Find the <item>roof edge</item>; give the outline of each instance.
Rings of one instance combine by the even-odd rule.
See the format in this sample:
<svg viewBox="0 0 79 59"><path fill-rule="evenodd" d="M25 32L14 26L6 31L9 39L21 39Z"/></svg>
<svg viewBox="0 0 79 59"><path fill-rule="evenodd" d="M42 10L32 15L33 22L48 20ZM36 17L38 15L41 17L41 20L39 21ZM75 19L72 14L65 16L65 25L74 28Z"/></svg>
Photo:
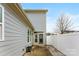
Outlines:
<svg viewBox="0 0 79 59"><path fill-rule="evenodd" d="M24 9L25 12L48 12L48 10L46 9Z"/></svg>
<svg viewBox="0 0 79 59"><path fill-rule="evenodd" d="M8 3L4 4L3 5L7 6L17 14L21 19L21 21L22 19L24 23L28 24L29 28L30 26L33 31L34 29L34 28L29 20L25 14L24 10L22 9L18 3L11 3L7 4Z"/></svg>

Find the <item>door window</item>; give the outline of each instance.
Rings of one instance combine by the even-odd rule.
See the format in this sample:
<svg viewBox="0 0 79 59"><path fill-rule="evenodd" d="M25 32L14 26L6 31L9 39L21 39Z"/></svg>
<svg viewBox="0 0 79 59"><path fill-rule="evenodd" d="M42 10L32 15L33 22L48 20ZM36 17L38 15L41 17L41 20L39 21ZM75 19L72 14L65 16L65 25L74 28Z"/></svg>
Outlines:
<svg viewBox="0 0 79 59"><path fill-rule="evenodd" d="M39 43L42 44L43 42L43 34L39 34Z"/></svg>
<svg viewBox="0 0 79 59"><path fill-rule="evenodd" d="M37 42L37 33L35 36L35 42Z"/></svg>

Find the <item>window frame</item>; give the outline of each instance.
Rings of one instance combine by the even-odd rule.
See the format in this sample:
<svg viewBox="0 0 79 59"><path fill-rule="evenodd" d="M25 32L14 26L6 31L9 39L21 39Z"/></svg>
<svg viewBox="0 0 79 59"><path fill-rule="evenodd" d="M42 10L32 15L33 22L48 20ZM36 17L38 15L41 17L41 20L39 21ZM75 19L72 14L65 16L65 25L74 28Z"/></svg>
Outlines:
<svg viewBox="0 0 79 59"><path fill-rule="evenodd" d="M1 27L2 32L1 33L1 37L0 41L4 41L4 8L1 4L0 7L1 9L2 7L1 13L2 13L1 17L2 19L0 23L0 24L2 28Z"/></svg>
<svg viewBox="0 0 79 59"><path fill-rule="evenodd" d="M38 40L38 34L35 34L35 41L37 44Z"/></svg>

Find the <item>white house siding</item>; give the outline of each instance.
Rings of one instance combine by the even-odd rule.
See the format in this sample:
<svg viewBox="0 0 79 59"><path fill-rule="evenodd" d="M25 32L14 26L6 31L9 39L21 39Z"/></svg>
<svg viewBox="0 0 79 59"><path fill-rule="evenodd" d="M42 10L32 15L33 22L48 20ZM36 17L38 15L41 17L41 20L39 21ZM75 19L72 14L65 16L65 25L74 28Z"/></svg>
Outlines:
<svg viewBox="0 0 79 59"><path fill-rule="evenodd" d="M27 27L19 20L20 18L16 15L11 12L11 11L4 7L4 15L5 25L4 23L5 27L4 25L5 29L5 40L4 41L0 41L0 55L5 55L6 56L11 55L12 56L17 55L15 56L19 55L23 55L24 51L23 53L23 48L24 50L26 46L27 48Z"/></svg>
<svg viewBox="0 0 79 59"><path fill-rule="evenodd" d="M36 33L37 32L43 32L44 36L43 34L43 43L45 46L46 42L46 12L38 12L40 11L36 12L38 11L34 12L32 12L28 11L30 12L25 11L26 13L26 15L30 21L33 25L35 29ZM34 41L36 40L32 41L35 43ZM40 34L41 33L39 33L39 34ZM37 44L38 44L38 43L37 42Z"/></svg>
<svg viewBox="0 0 79 59"><path fill-rule="evenodd" d="M35 29L35 31L41 31L46 32L46 13L44 12L39 12L41 13L37 12L39 13L35 12L26 12L26 14L30 21L33 25Z"/></svg>
<svg viewBox="0 0 79 59"><path fill-rule="evenodd" d="M58 49L60 51L66 55L71 56L79 56L79 33L70 33L70 34L56 35L52 35L48 37L47 38L47 43L48 45L52 45Z"/></svg>

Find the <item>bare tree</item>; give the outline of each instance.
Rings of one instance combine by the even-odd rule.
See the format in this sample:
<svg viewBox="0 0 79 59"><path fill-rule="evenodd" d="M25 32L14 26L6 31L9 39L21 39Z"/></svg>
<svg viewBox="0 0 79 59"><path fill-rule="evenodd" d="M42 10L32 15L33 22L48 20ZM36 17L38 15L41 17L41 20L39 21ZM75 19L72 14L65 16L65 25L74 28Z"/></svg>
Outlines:
<svg viewBox="0 0 79 59"><path fill-rule="evenodd" d="M63 14L58 18L57 22L56 27L57 25L57 30L62 34L70 29L72 25L70 17Z"/></svg>

